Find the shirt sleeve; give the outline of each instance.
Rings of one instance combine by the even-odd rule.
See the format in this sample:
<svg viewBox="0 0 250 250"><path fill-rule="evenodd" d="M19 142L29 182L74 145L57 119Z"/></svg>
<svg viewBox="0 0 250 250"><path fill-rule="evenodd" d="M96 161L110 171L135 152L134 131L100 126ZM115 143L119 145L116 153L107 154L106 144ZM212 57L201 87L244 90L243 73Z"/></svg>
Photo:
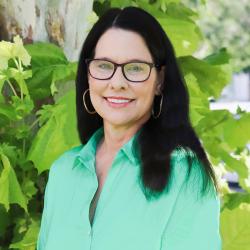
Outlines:
<svg viewBox="0 0 250 250"><path fill-rule="evenodd" d="M51 221L49 213L49 206L51 206L51 197L52 187L51 181L52 177L52 170L53 164L51 168L50 168L48 180L45 188L44 199L44 205L41 220L40 228L37 241L36 249L39 250L44 250L46 246L47 239L49 234L50 222Z"/></svg>
<svg viewBox="0 0 250 250"><path fill-rule="evenodd" d="M166 226L162 239L162 245L161 250L222 250L219 222L220 220L220 200L214 188L210 193L205 195L201 198L196 195L196 191L200 188L200 182L201 176L197 174L200 168L198 159L197 159L192 167L189 180L182 184L174 206L172 214ZM179 171L182 171L183 166L180 166Z"/></svg>

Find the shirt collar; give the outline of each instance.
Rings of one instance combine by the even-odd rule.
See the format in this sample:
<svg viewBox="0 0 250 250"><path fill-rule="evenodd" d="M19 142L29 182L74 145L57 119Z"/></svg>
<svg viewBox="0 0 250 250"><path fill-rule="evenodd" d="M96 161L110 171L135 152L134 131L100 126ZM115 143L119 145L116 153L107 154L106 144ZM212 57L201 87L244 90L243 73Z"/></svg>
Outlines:
<svg viewBox="0 0 250 250"><path fill-rule="evenodd" d="M95 156L97 147L104 134L104 130L103 126L102 126L94 132L94 133L88 141L87 144L83 145L82 148L77 154L76 161L77 159L78 163L73 164L73 168L78 165L80 163L84 165L91 171L95 171ZM129 141L124 144L119 151L119 152L123 152L125 155L134 166L138 166L140 161L139 158L139 149L137 141L137 138L141 130L140 129L137 133L130 138Z"/></svg>

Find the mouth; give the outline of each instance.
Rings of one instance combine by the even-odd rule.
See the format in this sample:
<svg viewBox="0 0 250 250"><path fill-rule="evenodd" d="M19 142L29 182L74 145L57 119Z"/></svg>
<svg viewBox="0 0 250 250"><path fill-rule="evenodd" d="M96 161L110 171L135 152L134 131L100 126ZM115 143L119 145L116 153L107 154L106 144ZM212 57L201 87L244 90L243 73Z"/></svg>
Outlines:
<svg viewBox="0 0 250 250"><path fill-rule="evenodd" d="M121 107L125 107L132 103L135 99L133 99L122 97L104 97L104 98L109 105L109 106L113 107L117 107L117 108Z"/></svg>

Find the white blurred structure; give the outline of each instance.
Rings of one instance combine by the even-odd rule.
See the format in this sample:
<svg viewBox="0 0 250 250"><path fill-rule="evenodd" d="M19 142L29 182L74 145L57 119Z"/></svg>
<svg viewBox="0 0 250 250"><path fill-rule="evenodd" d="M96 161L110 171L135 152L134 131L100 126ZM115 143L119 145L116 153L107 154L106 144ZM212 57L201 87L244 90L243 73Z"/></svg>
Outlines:
<svg viewBox="0 0 250 250"><path fill-rule="evenodd" d="M236 113L237 108L238 106L243 110L250 112L250 74L248 73L239 73L233 75L232 83L226 86L222 92L221 97L215 102L210 103L210 109L214 110L217 109L226 109L230 111L232 113Z"/></svg>

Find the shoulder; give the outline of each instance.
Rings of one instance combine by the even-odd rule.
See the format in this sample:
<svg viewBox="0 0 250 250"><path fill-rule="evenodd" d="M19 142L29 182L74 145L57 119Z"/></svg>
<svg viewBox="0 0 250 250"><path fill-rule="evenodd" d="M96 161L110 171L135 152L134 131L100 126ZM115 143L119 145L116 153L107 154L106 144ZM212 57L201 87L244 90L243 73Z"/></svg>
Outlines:
<svg viewBox="0 0 250 250"><path fill-rule="evenodd" d="M63 177L68 174L71 169L72 169L78 154L81 149L82 149L83 145L79 145L79 146L74 147L62 153L52 164L49 170L49 178L53 178L54 176Z"/></svg>
<svg viewBox="0 0 250 250"><path fill-rule="evenodd" d="M198 158L194 152L189 149L185 149L181 147L179 147L172 151L172 152L170 156L170 160L171 166L174 171L180 171L183 173L187 174L191 170L195 168L197 168L197 164L199 164L199 162Z"/></svg>
<svg viewBox="0 0 250 250"><path fill-rule="evenodd" d="M188 149L186 149L182 147L178 147L174 149L171 154L171 160L174 161L180 161L187 160L189 158L193 158L193 159L197 158L196 154L192 150L187 148Z"/></svg>
<svg viewBox="0 0 250 250"><path fill-rule="evenodd" d="M196 195L197 198L201 198L204 196L216 195L215 187L212 181L210 176L208 175L207 170L208 166L204 166L204 165L198 157L197 154L190 149L176 148L171 155L171 166L173 173L174 178L178 180L183 190L190 190L188 191Z"/></svg>

